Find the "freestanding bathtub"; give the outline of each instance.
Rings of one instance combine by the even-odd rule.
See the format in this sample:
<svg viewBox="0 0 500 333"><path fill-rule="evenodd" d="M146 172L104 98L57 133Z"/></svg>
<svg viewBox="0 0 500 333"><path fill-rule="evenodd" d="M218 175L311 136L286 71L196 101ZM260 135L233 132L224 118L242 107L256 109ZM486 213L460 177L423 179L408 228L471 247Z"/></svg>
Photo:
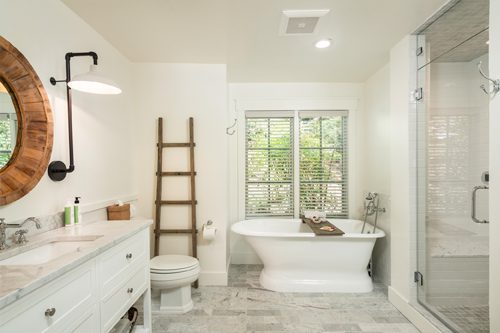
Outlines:
<svg viewBox="0 0 500 333"><path fill-rule="evenodd" d="M363 235L361 231L363 222L358 220L338 219L329 221L345 232L343 236L316 236L309 227L299 219L269 219L243 220L232 225L232 231L243 236L255 251L265 266L260 274L260 284L266 289L282 292L370 292L373 288L372 281L367 272L367 268L376 239L386 236L384 232L377 228L373 234L373 226L367 224Z"/></svg>

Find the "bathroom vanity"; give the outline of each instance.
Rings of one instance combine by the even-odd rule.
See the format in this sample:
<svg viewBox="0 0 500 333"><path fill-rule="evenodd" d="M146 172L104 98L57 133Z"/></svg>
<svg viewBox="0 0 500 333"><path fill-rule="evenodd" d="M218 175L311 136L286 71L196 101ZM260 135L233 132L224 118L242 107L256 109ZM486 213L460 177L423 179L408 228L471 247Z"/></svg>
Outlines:
<svg viewBox="0 0 500 333"><path fill-rule="evenodd" d="M0 332L4 333L17 332L108 332L137 300L144 294L144 325L137 328L136 332L151 332L151 319L149 261L149 233L150 219L129 221L98 222L90 224L56 229L35 237L26 245L6 250L0 252Z"/></svg>

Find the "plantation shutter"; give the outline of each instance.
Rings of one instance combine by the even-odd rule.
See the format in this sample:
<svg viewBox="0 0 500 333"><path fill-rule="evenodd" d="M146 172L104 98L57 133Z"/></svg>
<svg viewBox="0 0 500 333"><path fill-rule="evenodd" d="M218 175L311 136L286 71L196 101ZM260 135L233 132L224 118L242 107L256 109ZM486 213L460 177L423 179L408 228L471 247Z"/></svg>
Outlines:
<svg viewBox="0 0 500 333"><path fill-rule="evenodd" d="M348 217L348 181L347 112L341 111L316 112L302 111L299 114L299 142L300 190L300 211L301 215L305 210L314 210L326 212L328 216L343 217Z"/></svg>
<svg viewBox="0 0 500 333"><path fill-rule="evenodd" d="M245 190L246 217L263 216L294 216L293 183L293 144L294 120L293 116L286 112L275 112L281 116L266 112L266 117L256 112L246 112L246 157Z"/></svg>

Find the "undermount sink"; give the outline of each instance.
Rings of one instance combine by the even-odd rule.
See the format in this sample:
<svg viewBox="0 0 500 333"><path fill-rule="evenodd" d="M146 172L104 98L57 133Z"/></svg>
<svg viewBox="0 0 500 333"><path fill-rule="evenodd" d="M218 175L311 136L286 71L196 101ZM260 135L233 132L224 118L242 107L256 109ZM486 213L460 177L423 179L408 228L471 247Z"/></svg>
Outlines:
<svg viewBox="0 0 500 333"><path fill-rule="evenodd" d="M103 235L91 235L89 236L72 236L60 237L29 250L0 261L0 266L4 265L38 265L46 263L72 252L79 252L82 247L90 245L94 241Z"/></svg>

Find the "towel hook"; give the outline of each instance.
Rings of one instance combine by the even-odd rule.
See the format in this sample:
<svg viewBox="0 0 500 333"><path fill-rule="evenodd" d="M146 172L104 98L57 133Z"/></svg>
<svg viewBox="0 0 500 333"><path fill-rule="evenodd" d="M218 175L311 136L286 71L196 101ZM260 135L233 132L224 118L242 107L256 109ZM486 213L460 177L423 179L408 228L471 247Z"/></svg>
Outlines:
<svg viewBox="0 0 500 333"><path fill-rule="evenodd" d="M483 83L480 87L483 91L486 94L490 96L495 95L500 91L500 79L494 80L490 78L486 75L485 74L482 69L482 62L480 61L477 66L478 66L479 73L486 79L492 83L492 88L488 91Z"/></svg>
<svg viewBox="0 0 500 333"><path fill-rule="evenodd" d="M226 128L226 134L231 135L235 134L236 130L236 129L233 128L236 126L237 122L237 118L235 118L233 124L231 126Z"/></svg>

